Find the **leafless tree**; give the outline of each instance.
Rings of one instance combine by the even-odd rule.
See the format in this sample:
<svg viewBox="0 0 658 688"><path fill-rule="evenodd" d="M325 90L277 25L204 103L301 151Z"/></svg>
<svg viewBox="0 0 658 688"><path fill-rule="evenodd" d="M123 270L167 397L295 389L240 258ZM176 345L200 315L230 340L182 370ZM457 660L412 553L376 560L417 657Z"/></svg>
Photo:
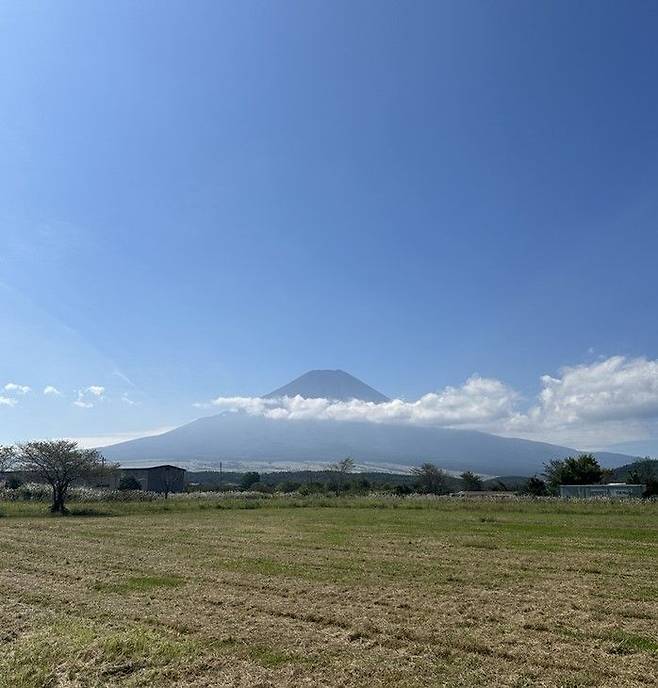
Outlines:
<svg viewBox="0 0 658 688"><path fill-rule="evenodd" d="M34 441L18 445L18 463L22 470L49 484L52 488L52 501L51 512L64 514L68 511L65 506L70 486L74 481L99 475L106 469L102 455L97 450L80 448L75 441L67 440L54 440L52 441Z"/></svg>
<svg viewBox="0 0 658 688"><path fill-rule="evenodd" d="M16 461L16 449L12 446L6 446L0 445L0 477L2 477L4 473L11 470L14 466Z"/></svg>
<svg viewBox="0 0 658 688"><path fill-rule="evenodd" d="M343 475L349 474L353 472L355 468L355 461L350 457L348 457L330 466L330 470L335 471Z"/></svg>

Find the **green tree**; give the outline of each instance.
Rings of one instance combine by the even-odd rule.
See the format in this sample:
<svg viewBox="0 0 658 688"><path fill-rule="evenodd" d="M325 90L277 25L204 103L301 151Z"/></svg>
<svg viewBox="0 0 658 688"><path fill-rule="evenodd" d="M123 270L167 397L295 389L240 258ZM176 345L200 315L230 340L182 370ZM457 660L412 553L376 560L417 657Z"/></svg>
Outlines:
<svg viewBox="0 0 658 688"><path fill-rule="evenodd" d="M126 474L121 477L118 485L118 489L122 491L137 490L141 490L142 487L138 480L132 475Z"/></svg>
<svg viewBox="0 0 658 688"><path fill-rule="evenodd" d="M328 489L338 495L348 490L348 476L355 470L355 461L350 457L348 457L329 466L329 470L335 473L337 477L329 479L327 486Z"/></svg>
<svg viewBox="0 0 658 688"><path fill-rule="evenodd" d="M470 471L464 471L460 477L464 484L464 489L470 491L478 491L482 490L482 480L480 476Z"/></svg>
<svg viewBox="0 0 658 688"><path fill-rule="evenodd" d="M560 484L571 484L575 485L590 484L598 484L609 477L610 472L603 469L592 454L585 453L575 457L568 457L562 460L556 459L546 463L544 472L550 492L556 492Z"/></svg>
<svg viewBox="0 0 658 688"><path fill-rule="evenodd" d="M645 485L644 497L652 497L658 495L658 461L647 457L645 459L637 461L633 464L626 477L627 482L633 484L641 484Z"/></svg>
<svg viewBox="0 0 658 688"><path fill-rule="evenodd" d="M544 480L536 476L529 478L522 490L523 494L534 496L546 496L548 493L547 486Z"/></svg>
<svg viewBox="0 0 658 688"><path fill-rule="evenodd" d="M100 475L110 467L106 467L102 456L97 450L80 448L75 441L67 440L54 440L50 441L34 441L18 445L18 464L23 471L50 485L52 489L52 498L51 513L67 514L66 503L69 488L75 481Z"/></svg>
<svg viewBox="0 0 658 688"><path fill-rule="evenodd" d="M256 483L260 482L260 474L255 471L251 471L244 474L241 480L240 486L242 490L246 491L251 489Z"/></svg>
<svg viewBox="0 0 658 688"><path fill-rule="evenodd" d="M412 474L416 477L415 487L418 492L429 494L445 494L449 492L449 478L447 473L443 470L431 463L424 463L419 467L415 467L411 469Z"/></svg>

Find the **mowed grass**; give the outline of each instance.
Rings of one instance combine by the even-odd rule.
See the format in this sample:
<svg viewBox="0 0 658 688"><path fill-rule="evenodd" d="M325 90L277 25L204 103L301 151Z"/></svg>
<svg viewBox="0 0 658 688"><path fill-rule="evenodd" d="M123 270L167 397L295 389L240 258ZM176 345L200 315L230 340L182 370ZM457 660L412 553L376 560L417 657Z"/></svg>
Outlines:
<svg viewBox="0 0 658 688"><path fill-rule="evenodd" d="M65 518L44 517L44 504L0 504L0 609L0 688L147 686L656 686L658 673L658 503L463 502L356 499L265 500L246 508L240 501L81 505L79 514Z"/></svg>

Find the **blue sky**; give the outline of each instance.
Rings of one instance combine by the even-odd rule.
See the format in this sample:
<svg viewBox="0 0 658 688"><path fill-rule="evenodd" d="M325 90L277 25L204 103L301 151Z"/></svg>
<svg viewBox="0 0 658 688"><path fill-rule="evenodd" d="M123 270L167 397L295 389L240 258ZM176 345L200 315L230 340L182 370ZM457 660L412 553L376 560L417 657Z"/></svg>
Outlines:
<svg viewBox="0 0 658 688"><path fill-rule="evenodd" d="M200 415L198 404L223 396L257 397L313 367L344 368L392 397L413 399L476 379L499 380L516 395L513 412L527 415L546 386L542 374L564 381L564 370L623 372L643 393L630 433L571 433L536 427L527 436L598 444L657 436L658 388L653 364L658 357L656 256L658 252L658 9L654 3L584 2L373 2L1 2L0 15L0 394L0 442L39 436L115 436L175 425Z"/></svg>

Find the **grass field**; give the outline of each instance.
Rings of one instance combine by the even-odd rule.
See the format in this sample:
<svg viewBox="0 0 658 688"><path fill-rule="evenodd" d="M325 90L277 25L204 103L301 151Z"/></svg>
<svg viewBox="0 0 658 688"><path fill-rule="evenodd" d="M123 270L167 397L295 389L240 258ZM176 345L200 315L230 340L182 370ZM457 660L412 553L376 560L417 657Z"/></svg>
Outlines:
<svg viewBox="0 0 658 688"><path fill-rule="evenodd" d="M68 518L42 516L44 504L0 504L0 627L0 687L187 686L656 686L658 673L658 503L639 504L372 500L354 498L318 501L286 500L258 503L234 501L93 505Z"/></svg>

